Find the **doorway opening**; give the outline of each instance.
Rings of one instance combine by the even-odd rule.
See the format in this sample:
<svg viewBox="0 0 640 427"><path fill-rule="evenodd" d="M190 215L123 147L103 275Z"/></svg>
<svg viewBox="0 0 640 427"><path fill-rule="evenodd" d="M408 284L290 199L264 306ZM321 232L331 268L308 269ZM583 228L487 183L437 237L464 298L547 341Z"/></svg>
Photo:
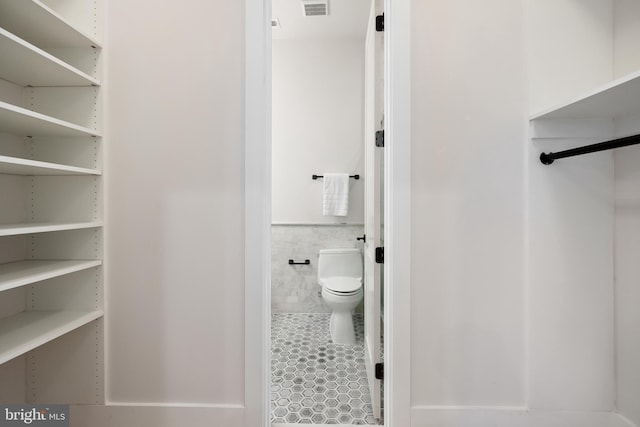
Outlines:
<svg viewBox="0 0 640 427"><path fill-rule="evenodd" d="M271 365L270 349L271 327L271 175L271 114L272 110L271 81L271 0L245 0L246 25L245 42L246 67L245 130L245 263L245 425L269 426L271 415ZM384 364L384 409L385 426L410 425L410 354L409 350L410 336L409 319L410 297L409 289L410 219L410 68L409 42L410 38L410 0L384 0L385 12L385 87L384 91L385 165L381 180L384 184L384 229L382 235L384 239L384 331L385 341ZM311 172L320 175L323 171Z"/></svg>
<svg viewBox="0 0 640 427"><path fill-rule="evenodd" d="M382 176L384 146L374 138L383 132L384 118L384 32L376 28L377 16L383 17L383 0L333 1L318 13L308 14L298 1L272 0L271 80L272 84L271 286L270 419L274 426L288 423L383 425L382 330L382 262L376 262L376 248L382 248L384 199Z"/></svg>

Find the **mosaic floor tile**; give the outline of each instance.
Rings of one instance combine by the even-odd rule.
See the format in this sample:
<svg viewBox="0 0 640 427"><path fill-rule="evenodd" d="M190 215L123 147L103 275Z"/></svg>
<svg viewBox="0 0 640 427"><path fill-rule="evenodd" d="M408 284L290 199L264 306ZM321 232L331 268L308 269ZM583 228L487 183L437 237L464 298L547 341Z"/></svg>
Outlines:
<svg viewBox="0 0 640 427"><path fill-rule="evenodd" d="M364 360L364 322L362 313L354 315L356 338L356 345L338 345L331 342L329 327L330 313L273 313L271 333L271 423L304 423L329 424L382 425L373 416Z"/></svg>

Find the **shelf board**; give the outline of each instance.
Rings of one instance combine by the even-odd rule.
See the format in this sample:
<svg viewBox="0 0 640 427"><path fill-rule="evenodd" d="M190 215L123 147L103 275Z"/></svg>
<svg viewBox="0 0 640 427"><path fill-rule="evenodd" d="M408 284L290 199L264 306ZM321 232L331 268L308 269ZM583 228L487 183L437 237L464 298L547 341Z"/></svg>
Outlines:
<svg viewBox="0 0 640 427"><path fill-rule="evenodd" d="M99 82L94 78L27 42L10 33L4 29L0 28L0 57L12 59L0 61L0 77L4 79L22 86L99 86Z"/></svg>
<svg viewBox="0 0 640 427"><path fill-rule="evenodd" d="M0 237L7 236L22 235L38 233L74 230L103 227L102 221L94 221L92 222L85 222L65 223L61 222L49 223L33 223L11 224L0 225Z"/></svg>
<svg viewBox="0 0 640 427"><path fill-rule="evenodd" d="M68 274L96 267L101 265L103 261L97 260L26 260L4 264L0 264L0 292Z"/></svg>
<svg viewBox="0 0 640 427"><path fill-rule="evenodd" d="M21 175L34 176L38 175L42 176L65 175L101 175L101 171L98 170L58 164L12 157L0 156L0 174Z"/></svg>
<svg viewBox="0 0 640 427"><path fill-rule="evenodd" d="M640 71L614 81L604 86L589 92L571 101L543 111L532 116L530 120L547 119L579 119L612 118L622 117L635 113L640 113Z"/></svg>
<svg viewBox="0 0 640 427"><path fill-rule="evenodd" d="M103 316L103 311L96 310L94 311L26 311L14 316L0 320L0 364L4 363L74 330Z"/></svg>
<svg viewBox="0 0 640 427"><path fill-rule="evenodd" d="M0 25L32 43L41 47L93 47L100 48L99 41L76 28L60 15L38 0L0 0Z"/></svg>
<svg viewBox="0 0 640 427"><path fill-rule="evenodd" d="M100 134L91 129L48 116L10 104L0 101L0 132L10 133L20 136L100 136Z"/></svg>

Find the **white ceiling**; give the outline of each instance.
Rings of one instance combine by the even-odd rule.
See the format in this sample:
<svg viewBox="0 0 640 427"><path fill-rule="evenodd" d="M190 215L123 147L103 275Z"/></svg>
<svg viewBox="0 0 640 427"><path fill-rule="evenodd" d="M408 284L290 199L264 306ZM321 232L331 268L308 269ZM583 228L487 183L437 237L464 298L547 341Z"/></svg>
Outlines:
<svg viewBox="0 0 640 427"><path fill-rule="evenodd" d="M273 39L334 38L365 38L369 13L372 0L329 0L329 16L316 16L304 17L301 0L272 0L272 16L280 21L281 28L272 30Z"/></svg>

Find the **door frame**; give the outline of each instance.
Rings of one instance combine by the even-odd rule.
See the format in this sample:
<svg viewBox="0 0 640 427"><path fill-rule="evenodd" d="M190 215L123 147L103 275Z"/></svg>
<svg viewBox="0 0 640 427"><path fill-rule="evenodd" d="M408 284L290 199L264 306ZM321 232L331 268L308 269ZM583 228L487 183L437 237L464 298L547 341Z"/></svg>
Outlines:
<svg viewBox="0 0 640 427"><path fill-rule="evenodd" d="M410 341L411 215L411 29L410 0L385 0L385 167L384 171L385 215L384 241L385 245L384 289L385 387L384 415L386 427L405 427L411 425ZM269 427L270 368L269 351L270 343L271 193L271 0L245 0L245 244L245 403L245 427Z"/></svg>

